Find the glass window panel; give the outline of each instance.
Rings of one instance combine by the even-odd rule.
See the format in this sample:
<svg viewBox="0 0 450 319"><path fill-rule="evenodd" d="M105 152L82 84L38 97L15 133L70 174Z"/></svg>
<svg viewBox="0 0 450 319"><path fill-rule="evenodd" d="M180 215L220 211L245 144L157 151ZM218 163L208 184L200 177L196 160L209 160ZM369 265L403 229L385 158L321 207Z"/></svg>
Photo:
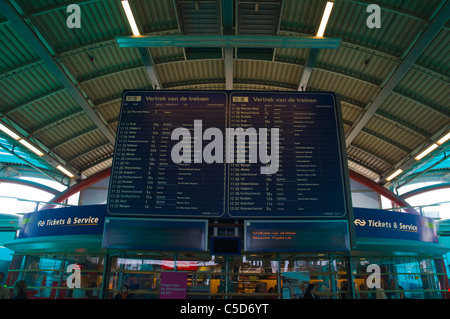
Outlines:
<svg viewBox="0 0 450 319"><path fill-rule="evenodd" d="M8 277L8 287L12 289L16 280L24 280L27 286L27 294L29 299L87 298L99 298L101 290L102 283L104 256L60 255L28 255L24 256L18 255L13 258ZM74 264L79 267L80 277L80 287L68 288L67 281L74 272L67 272L67 268L70 264Z"/></svg>

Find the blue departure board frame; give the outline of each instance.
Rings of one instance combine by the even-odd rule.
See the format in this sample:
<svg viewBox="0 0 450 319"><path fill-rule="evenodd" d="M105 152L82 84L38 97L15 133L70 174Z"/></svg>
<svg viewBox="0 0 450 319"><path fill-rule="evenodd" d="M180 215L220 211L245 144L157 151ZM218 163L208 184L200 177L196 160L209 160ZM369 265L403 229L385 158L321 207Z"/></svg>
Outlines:
<svg viewBox="0 0 450 319"><path fill-rule="evenodd" d="M115 216L184 217L256 219L260 218L289 219L346 220L352 217L343 127L340 108L333 93L323 92L215 91L200 91L126 90L123 95L116 140L107 206L109 214ZM272 129L277 127L279 134L279 161L277 171L273 174L261 174L261 169L274 163L253 162L237 163L236 158L232 164L227 157L227 145L231 140L227 134L227 128L256 129L267 128L268 155L272 149L271 140ZM186 127L192 135L192 151L196 142L194 120L202 120L201 132L213 127L223 132L224 140L223 163L192 162L175 164L171 160L171 150L180 141L171 139L171 134L176 127ZM204 139L202 147L211 142ZM247 140L247 152L251 147ZM197 155L193 151L193 161Z"/></svg>

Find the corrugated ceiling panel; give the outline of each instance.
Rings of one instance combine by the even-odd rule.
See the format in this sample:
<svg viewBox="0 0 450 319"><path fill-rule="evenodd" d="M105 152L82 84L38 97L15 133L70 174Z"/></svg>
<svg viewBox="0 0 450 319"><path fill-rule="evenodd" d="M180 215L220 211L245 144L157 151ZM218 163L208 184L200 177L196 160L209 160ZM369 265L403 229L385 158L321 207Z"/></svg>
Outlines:
<svg viewBox="0 0 450 319"><path fill-rule="evenodd" d="M200 83L202 84L186 85L170 87L169 89L180 90L197 90L195 89L202 90L226 90L225 83L221 84L222 83L214 83L210 84L206 83Z"/></svg>
<svg viewBox="0 0 450 319"><path fill-rule="evenodd" d="M238 7L237 12L238 16L237 21L237 34L246 35L272 35L276 34L278 28L279 14L281 4L279 0L261 0L256 2L238 1Z"/></svg>
<svg viewBox="0 0 450 319"><path fill-rule="evenodd" d="M400 145L403 148L407 150L412 151L423 141L418 138L408 130L403 129L399 126L392 125L390 121L384 121L378 117L372 117L365 127L367 129L373 131L383 137L385 137Z"/></svg>
<svg viewBox="0 0 450 319"><path fill-rule="evenodd" d="M30 48L24 40L17 32L10 23L0 24L0 37L2 41L0 48L0 69L2 73L7 70L26 64L31 61L39 60L39 58L35 51Z"/></svg>
<svg viewBox="0 0 450 319"><path fill-rule="evenodd" d="M349 160L348 163L348 168L359 173L373 180L375 180L379 177L378 174L360 165L359 165L353 161Z"/></svg>
<svg viewBox="0 0 450 319"><path fill-rule="evenodd" d="M61 146L56 149L59 152L63 152L68 151L67 158L71 158L81 153L87 152L92 149L98 146L107 143L107 141L99 130L94 130L73 139ZM81 150L81 152L76 152L76 150Z"/></svg>
<svg viewBox="0 0 450 319"><path fill-rule="evenodd" d="M300 82L301 74L303 68L302 66L283 63L249 60L235 60L234 65L234 79L245 79L249 81L250 84L252 80L256 84L264 84L257 81L265 81L269 85L277 86L275 83L280 83L280 87L297 87Z"/></svg>
<svg viewBox="0 0 450 319"><path fill-rule="evenodd" d="M344 120L348 121L353 124L354 123L355 123L363 111L363 109L355 107L355 106L349 104L342 101L341 100L341 104L342 112Z"/></svg>
<svg viewBox="0 0 450 319"><path fill-rule="evenodd" d="M225 79L224 70L224 64L223 60L197 60L193 61L179 62L157 65L156 69L161 81L163 87L170 87L182 85L187 85L191 82L196 82L197 80L214 79Z"/></svg>
<svg viewBox="0 0 450 319"><path fill-rule="evenodd" d="M286 0L283 4L283 10L281 16L280 29L288 31L300 31L306 34L312 35L317 33L321 19L326 3L325 1L292 0Z"/></svg>
<svg viewBox="0 0 450 319"><path fill-rule="evenodd" d="M267 85L249 84L239 83L235 83L234 85L234 89L237 90L251 90L249 91L256 90L262 90L262 91L266 90L271 91L269 90L280 91L293 91L292 89L284 87L278 87Z"/></svg>
<svg viewBox="0 0 450 319"><path fill-rule="evenodd" d="M150 87L150 83L143 67L141 68L122 72L90 81L82 83L80 85L94 103L98 104L94 101L103 100L112 96L116 97L117 95L122 93L124 89L129 89L146 87Z"/></svg>
<svg viewBox="0 0 450 319"><path fill-rule="evenodd" d="M352 99L361 103L368 103L373 94L377 91L378 87L347 76L342 76L336 73L332 73L316 69L313 69L308 85L308 87L316 89L320 88L322 90L336 92L336 93Z"/></svg>
<svg viewBox="0 0 450 319"><path fill-rule="evenodd" d="M391 93L379 110L386 112L402 119L407 122L411 123L427 132L431 135L448 123L448 120L441 115L428 109L417 103L393 93Z"/></svg>
<svg viewBox="0 0 450 319"><path fill-rule="evenodd" d="M415 19L386 10L382 11L381 29L375 28L371 29L366 25L366 21L369 15L366 11L367 5L363 3L357 3L346 1L340 1L336 3L325 31L325 36L332 37L338 37L353 43L358 43L399 56L407 49L418 33L423 28L423 23L419 22Z"/></svg>
<svg viewBox="0 0 450 319"><path fill-rule="evenodd" d="M2 112L16 106L52 91L63 86L58 82L57 82L51 72L43 64L30 70L2 80L0 83L0 88L2 95L3 102L0 107Z"/></svg>
<svg viewBox="0 0 450 319"><path fill-rule="evenodd" d="M63 146L65 147L61 147L57 149L58 154L64 158L70 159L76 156L80 156L85 154L89 152L89 150L93 149L99 145L103 145L107 143L107 141L101 133L97 130L82 136L76 139L70 141Z"/></svg>
<svg viewBox="0 0 450 319"><path fill-rule="evenodd" d="M103 161L102 161L98 164L83 171L82 172L83 175L87 177L91 176L92 175L97 172L101 171L111 166L112 164L112 158L110 158Z"/></svg>
<svg viewBox="0 0 450 319"><path fill-rule="evenodd" d="M275 50L275 61L283 62L287 63L298 64L304 65L309 55L310 51L309 49L296 49L284 48L280 48Z"/></svg>
<svg viewBox="0 0 450 319"><path fill-rule="evenodd" d="M441 110L450 116L450 85L448 82L444 82L414 69L410 69L394 90L405 94L405 95Z"/></svg>
<svg viewBox="0 0 450 319"><path fill-rule="evenodd" d="M25 118L32 123L31 127L27 125L23 127L32 132L37 128L47 125L66 116L66 114L71 114L82 111L81 109L70 96L66 91L61 91L63 92L48 97L31 104L17 112L14 112L14 118L25 124Z"/></svg>
<svg viewBox="0 0 450 319"><path fill-rule="evenodd" d="M178 30L178 26L175 9L173 5L173 1L161 0L154 0L150 1L130 1L133 8L133 12L136 18L137 23L139 23L141 32L144 34L157 31L168 30Z"/></svg>
<svg viewBox="0 0 450 319"><path fill-rule="evenodd" d="M356 137L353 143L372 153L372 154L389 163L394 164L401 160L407 153L401 151L397 148L390 144L363 131Z"/></svg>
<svg viewBox="0 0 450 319"><path fill-rule="evenodd" d="M20 7L29 14L36 14L39 12L48 10L53 9L57 9L58 7L62 7L66 8L68 4L67 5L67 1L63 0L36 0L32 1L26 0L16 0L17 3L20 4ZM90 0L93 1L101 1L99 0ZM46 8L45 10L43 9Z"/></svg>
<svg viewBox="0 0 450 319"><path fill-rule="evenodd" d="M216 35L221 34L221 18L220 14L221 10L219 1L190 1L178 0L178 8L179 6L181 24L184 34L189 35L197 34L198 35Z"/></svg>
<svg viewBox="0 0 450 319"><path fill-rule="evenodd" d="M183 48L175 47L163 47L161 48L150 48L151 56L152 54L153 61L155 64L171 62L178 61L182 61L185 59L184 55Z"/></svg>
<svg viewBox="0 0 450 319"><path fill-rule="evenodd" d="M121 102L121 98L117 99L113 99L112 101L104 103L96 107L97 110L108 123L118 121L118 118L120 110Z"/></svg>
<svg viewBox="0 0 450 319"><path fill-rule="evenodd" d="M80 169L88 166L94 163L98 162L99 159L105 158L111 156L113 153L113 146L110 144L100 147L96 148L88 152L87 151L82 155L78 157L71 160L71 164L76 167L80 168Z"/></svg>
<svg viewBox="0 0 450 319"><path fill-rule="evenodd" d="M48 129L44 131L40 132L39 136L42 136L44 134L50 135L54 137L55 141L50 144L55 144L59 142L86 130L95 127L95 126L85 112L81 112L65 120L60 122L60 124L53 126Z"/></svg>
<svg viewBox="0 0 450 319"><path fill-rule="evenodd" d="M114 121L116 122L109 123L109 125L110 127L113 132L117 132L118 124L118 120Z"/></svg>
<svg viewBox="0 0 450 319"><path fill-rule="evenodd" d="M357 148L357 146L351 145L347 148L347 153L349 157L350 158L354 158L358 160L360 162L370 167L373 167L376 171L383 172L391 167L389 164L373 156L362 150Z"/></svg>
<svg viewBox="0 0 450 319"><path fill-rule="evenodd" d="M141 65L143 65L140 55L137 49L133 48L119 48L118 45L110 45L78 55L72 55L61 60L68 70L77 80L81 82L87 79L93 78L117 71Z"/></svg>
<svg viewBox="0 0 450 319"><path fill-rule="evenodd" d="M320 50L316 60L315 67L319 68L328 69L332 71L349 75L379 85L389 74L396 66L396 64L383 58L371 55L366 52L344 46L340 46L337 50Z"/></svg>
<svg viewBox="0 0 450 319"><path fill-rule="evenodd" d="M418 57L417 63L428 67L438 72L447 76L447 82L449 77L450 69L450 51L449 47L450 31L442 28L435 37L432 41L427 47L419 58Z"/></svg>
<svg viewBox="0 0 450 319"><path fill-rule="evenodd" d="M100 1L89 2L81 5L81 28L74 28L72 29L67 27L67 19L69 15L66 11L66 5L56 11L52 11L46 14L35 15L31 19L33 23L49 44L56 52L75 47L88 43L104 39L111 39L118 35L127 35L131 33L125 14L121 5L120 1L108 0Z"/></svg>
<svg viewBox="0 0 450 319"><path fill-rule="evenodd" d="M425 1L421 0L410 0L406 1L402 0L382 0L377 2L381 8L384 8L392 10L396 10L400 9L402 12L409 13L413 15L422 17L425 19L431 15L442 1L440 0L429 0Z"/></svg>

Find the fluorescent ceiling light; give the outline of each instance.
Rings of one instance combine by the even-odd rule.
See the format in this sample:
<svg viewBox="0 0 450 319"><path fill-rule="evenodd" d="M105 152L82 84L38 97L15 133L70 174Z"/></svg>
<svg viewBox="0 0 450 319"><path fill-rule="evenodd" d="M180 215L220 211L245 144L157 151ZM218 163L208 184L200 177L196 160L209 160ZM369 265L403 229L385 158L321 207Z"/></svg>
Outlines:
<svg viewBox="0 0 450 319"><path fill-rule="evenodd" d="M130 6L128 1L124 0L125 1L121 1L123 7L134 36L139 36L140 34L140 33L135 20Z"/></svg>
<svg viewBox="0 0 450 319"><path fill-rule="evenodd" d="M328 1L325 8L320 25L316 36L319 37L323 37L324 32L333 7L334 2Z"/></svg>
<svg viewBox="0 0 450 319"><path fill-rule="evenodd" d="M32 151L39 156L43 156L45 154L42 152L38 149L25 140L23 139L22 139L18 141L30 150Z"/></svg>
<svg viewBox="0 0 450 319"><path fill-rule="evenodd" d="M416 155L415 160L419 160L421 159L438 147L438 145L437 144L433 144L425 150L417 156Z"/></svg>
<svg viewBox="0 0 450 319"><path fill-rule="evenodd" d="M450 132L448 133L436 142L436 143L440 145L444 143L448 140L450 139Z"/></svg>
<svg viewBox="0 0 450 319"><path fill-rule="evenodd" d="M73 176L74 178L74 175L66 169L60 165L58 165L57 168L58 169L62 172L68 176L72 178Z"/></svg>
<svg viewBox="0 0 450 319"><path fill-rule="evenodd" d="M390 181L399 175L403 172L401 169L399 169L396 171L388 177L385 179L388 181Z"/></svg>
<svg viewBox="0 0 450 319"><path fill-rule="evenodd" d="M2 131L11 137L16 140L19 140L21 137L2 124L0 124L0 130Z"/></svg>

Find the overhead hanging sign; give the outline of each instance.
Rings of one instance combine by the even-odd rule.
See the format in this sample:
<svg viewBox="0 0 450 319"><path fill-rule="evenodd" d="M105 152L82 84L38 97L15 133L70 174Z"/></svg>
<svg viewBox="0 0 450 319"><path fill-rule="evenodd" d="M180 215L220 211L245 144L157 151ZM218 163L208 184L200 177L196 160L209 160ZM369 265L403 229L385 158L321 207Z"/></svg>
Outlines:
<svg viewBox="0 0 450 319"><path fill-rule="evenodd" d="M410 240L434 243L438 243L437 226L434 219L418 215L413 214L362 208L354 208L354 217L355 231L357 238L367 237L374 238L385 238Z"/></svg>
<svg viewBox="0 0 450 319"><path fill-rule="evenodd" d="M333 93L231 91L156 91L125 91L123 96L108 196L108 211L111 215L181 217L348 219L350 209L345 161L340 113Z"/></svg>
<svg viewBox="0 0 450 319"><path fill-rule="evenodd" d="M55 209L43 210L25 214L22 217L18 235L18 239L45 236L72 235L79 235L102 234L103 232L106 210L106 205L88 205L86 206L68 207Z"/></svg>

